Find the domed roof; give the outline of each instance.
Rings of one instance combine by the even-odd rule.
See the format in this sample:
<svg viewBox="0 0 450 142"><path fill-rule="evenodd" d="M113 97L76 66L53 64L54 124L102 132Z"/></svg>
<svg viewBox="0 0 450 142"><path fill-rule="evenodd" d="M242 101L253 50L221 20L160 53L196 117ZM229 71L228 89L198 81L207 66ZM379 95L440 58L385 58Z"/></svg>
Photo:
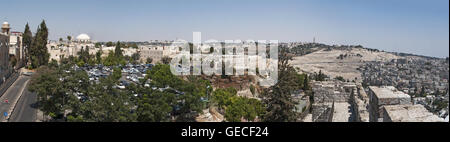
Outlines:
<svg viewBox="0 0 450 142"><path fill-rule="evenodd" d="M81 34L77 36L76 39L79 40L83 41L90 40L90 37L86 34Z"/></svg>
<svg viewBox="0 0 450 142"><path fill-rule="evenodd" d="M2 27L3 28L9 28L9 23L7 22L3 22Z"/></svg>

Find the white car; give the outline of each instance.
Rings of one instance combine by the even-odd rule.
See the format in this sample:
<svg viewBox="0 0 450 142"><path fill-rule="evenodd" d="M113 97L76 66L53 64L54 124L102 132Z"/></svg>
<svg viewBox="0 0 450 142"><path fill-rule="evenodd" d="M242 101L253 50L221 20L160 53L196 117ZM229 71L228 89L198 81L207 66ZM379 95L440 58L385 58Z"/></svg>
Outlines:
<svg viewBox="0 0 450 142"><path fill-rule="evenodd" d="M125 89L125 86L121 85L116 86L120 89Z"/></svg>

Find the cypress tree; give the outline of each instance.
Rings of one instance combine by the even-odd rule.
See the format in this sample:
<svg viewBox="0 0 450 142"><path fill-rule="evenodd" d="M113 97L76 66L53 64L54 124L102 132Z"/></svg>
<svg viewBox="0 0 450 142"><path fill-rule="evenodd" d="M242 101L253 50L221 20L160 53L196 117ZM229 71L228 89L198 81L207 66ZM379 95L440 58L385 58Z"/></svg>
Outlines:
<svg viewBox="0 0 450 142"><path fill-rule="evenodd" d="M123 56L122 53L121 47L121 43L118 41L115 48L115 55L118 59L119 58Z"/></svg>
<svg viewBox="0 0 450 142"><path fill-rule="evenodd" d="M40 65L47 65L50 57L50 54L48 53L47 46L46 47L48 40L48 29L46 25L45 20L43 20L40 26L41 26L41 46L39 47L41 55Z"/></svg>
<svg viewBox="0 0 450 142"><path fill-rule="evenodd" d="M303 85L303 90L309 90L309 78L307 74L305 74L305 76L303 84L304 86Z"/></svg>
<svg viewBox="0 0 450 142"><path fill-rule="evenodd" d="M30 62L30 58L28 57L30 57L29 50L30 50L33 38L32 34L29 27L28 22L25 27L24 33L23 36L23 44L25 55L25 60L26 62Z"/></svg>
<svg viewBox="0 0 450 142"><path fill-rule="evenodd" d="M299 88L297 88L296 81L291 78L295 78L296 72L294 68L288 63L293 58L287 54L286 48L282 48L280 53L278 67L279 65L278 72L279 72L278 81L276 84L268 88L263 91L262 96L264 97L263 101L267 107L267 113L263 116L263 120L269 122L296 122L297 114L294 110L296 103L291 95L292 91Z"/></svg>
<svg viewBox="0 0 450 142"><path fill-rule="evenodd" d="M46 25L45 20L43 20L41 24L38 27L35 37L33 38L30 50L30 53L32 68L36 68L42 65L46 65L48 64L49 56L50 56L46 47L48 38L48 29Z"/></svg>

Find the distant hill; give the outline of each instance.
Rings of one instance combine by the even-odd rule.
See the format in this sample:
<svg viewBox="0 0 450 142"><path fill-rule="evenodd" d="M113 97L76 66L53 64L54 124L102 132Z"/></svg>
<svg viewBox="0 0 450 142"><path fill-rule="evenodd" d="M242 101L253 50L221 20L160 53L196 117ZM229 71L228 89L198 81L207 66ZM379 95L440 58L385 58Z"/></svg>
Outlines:
<svg viewBox="0 0 450 142"><path fill-rule="evenodd" d="M304 43L306 44L297 45L294 47L290 48L289 52L295 55L300 56L306 55L316 51L323 50L328 51L333 49L336 50L345 50L360 49L364 49L368 51L375 52L384 52L392 54L403 57L413 56L428 59L442 59L442 58L427 56L414 54L410 53L390 52L377 49L363 47L362 45L330 45L319 43Z"/></svg>

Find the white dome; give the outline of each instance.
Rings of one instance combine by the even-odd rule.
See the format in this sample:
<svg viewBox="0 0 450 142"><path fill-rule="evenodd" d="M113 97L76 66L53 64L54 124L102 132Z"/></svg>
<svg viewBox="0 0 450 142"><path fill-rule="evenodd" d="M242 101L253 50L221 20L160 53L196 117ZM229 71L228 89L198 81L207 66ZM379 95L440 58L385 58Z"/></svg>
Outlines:
<svg viewBox="0 0 450 142"><path fill-rule="evenodd" d="M2 27L2 28L6 28L9 29L10 27L8 26L10 26L8 22L3 22Z"/></svg>
<svg viewBox="0 0 450 142"><path fill-rule="evenodd" d="M86 34L81 34L77 36L76 39L80 41L86 41L90 40L90 37Z"/></svg>

